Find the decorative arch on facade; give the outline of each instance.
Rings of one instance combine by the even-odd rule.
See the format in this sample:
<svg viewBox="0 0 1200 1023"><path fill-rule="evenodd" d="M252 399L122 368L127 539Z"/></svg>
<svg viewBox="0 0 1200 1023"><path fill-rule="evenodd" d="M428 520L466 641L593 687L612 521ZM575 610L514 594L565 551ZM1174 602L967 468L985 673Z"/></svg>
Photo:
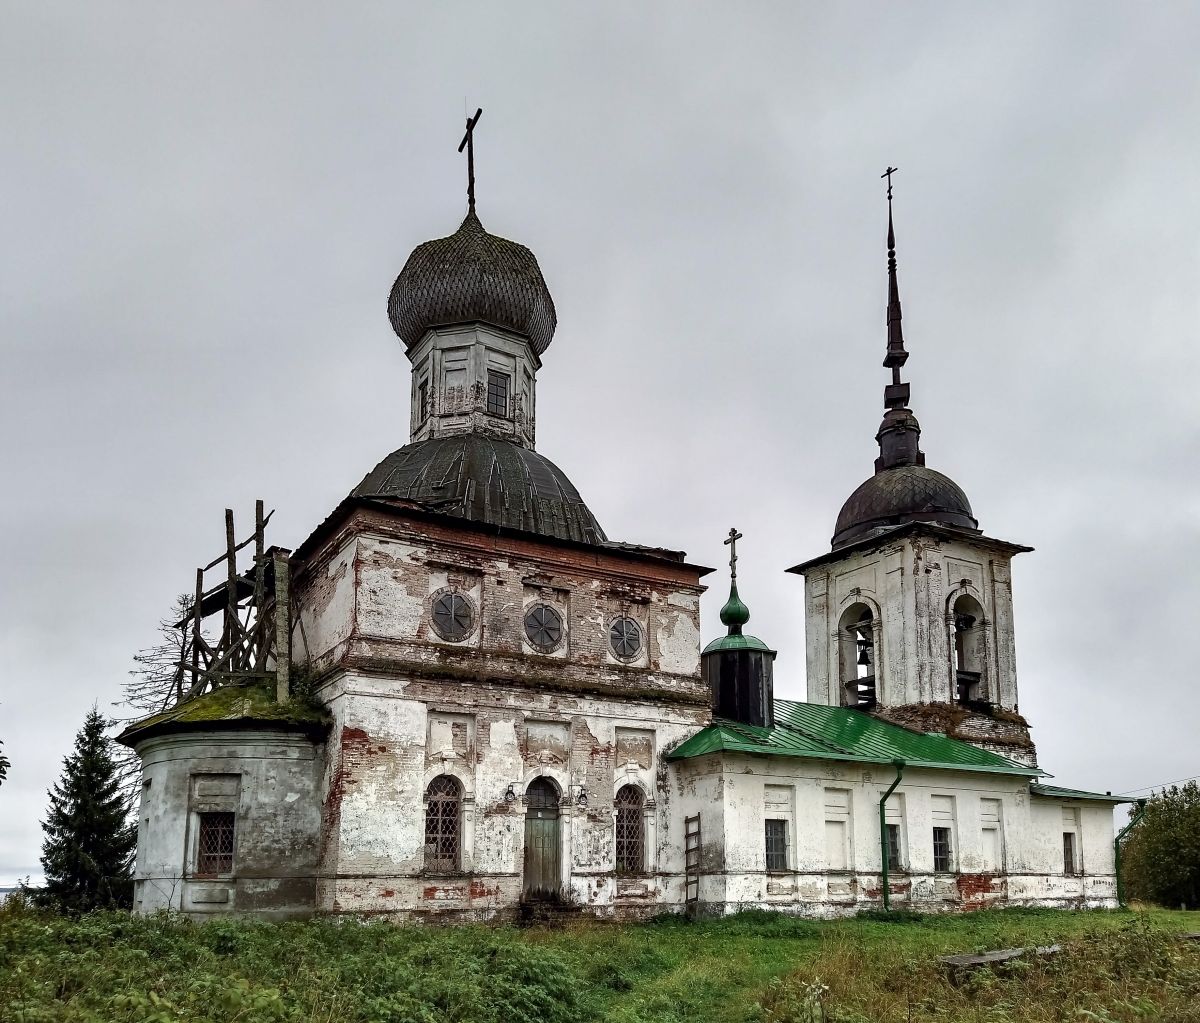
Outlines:
<svg viewBox="0 0 1200 1023"><path fill-rule="evenodd" d="M474 772L465 768L460 761L448 758L434 763L425 770L423 778L423 783L427 790L430 783L438 776L449 776L458 781L462 789L464 802L473 802L475 797L474 786Z"/></svg>
<svg viewBox="0 0 1200 1023"><path fill-rule="evenodd" d="M521 786L521 798L526 801L530 785L540 778L545 779L554 786L560 802L564 809L569 809L569 801L564 800L564 794L570 792L570 783L567 771L543 765L539 766L526 771Z"/></svg>
<svg viewBox="0 0 1200 1023"><path fill-rule="evenodd" d="M875 599L853 590L842 602L836 631L837 645L837 674L839 702L845 706L870 707L877 703L882 689L881 650L883 633L881 610Z"/></svg>

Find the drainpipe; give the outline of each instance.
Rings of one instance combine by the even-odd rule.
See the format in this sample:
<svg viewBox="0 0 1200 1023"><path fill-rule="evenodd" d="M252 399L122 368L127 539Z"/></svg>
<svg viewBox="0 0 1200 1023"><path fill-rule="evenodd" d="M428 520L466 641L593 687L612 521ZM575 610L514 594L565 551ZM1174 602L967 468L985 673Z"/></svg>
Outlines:
<svg viewBox="0 0 1200 1023"><path fill-rule="evenodd" d="M896 769L896 776L891 785L879 800L880 846L881 850L883 907L885 912L890 911L889 864L889 856L885 812L886 801L901 782L905 765L905 761L897 759L893 761L893 765Z"/></svg>
<svg viewBox="0 0 1200 1023"><path fill-rule="evenodd" d="M1121 866L1121 843L1126 836L1141 820L1144 814L1147 801L1145 798L1137 800L1137 809L1125 827L1119 832L1114 841L1114 865L1118 906L1125 907L1124 889Z"/></svg>

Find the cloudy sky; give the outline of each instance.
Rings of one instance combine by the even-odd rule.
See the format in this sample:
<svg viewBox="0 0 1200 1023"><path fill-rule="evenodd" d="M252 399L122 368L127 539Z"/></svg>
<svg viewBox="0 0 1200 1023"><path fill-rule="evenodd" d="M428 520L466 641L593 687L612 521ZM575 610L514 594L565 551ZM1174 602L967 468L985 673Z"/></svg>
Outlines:
<svg viewBox="0 0 1200 1023"><path fill-rule="evenodd" d="M539 449L567 471L611 537L684 549L699 563L721 565L730 524L745 532L740 567L754 631L779 648L778 692L804 696L803 582L782 570L826 550L840 503L871 471L884 381L885 211L880 171L895 164L900 271L913 393L929 464L961 483L987 533L1036 547L1014 565L1021 709L1032 720L1044 767L1067 785L1125 791L1200 773L1193 702L1200 514L1197 320L1200 12L1195 5L1086 3L935 4L5 4L0 15L0 390L5 565L0 580L0 739L14 766L0 793L0 885L37 871L45 795L90 704L111 710L136 651L154 641L156 620L223 544L222 509L250 516L256 496L278 509L269 538L294 547L383 455L407 441L408 364L385 316L387 291L413 245L454 230L465 211L463 159L456 153L465 108L485 107L477 144L479 212L486 227L534 249L557 302L560 325L539 380ZM703 604L705 640L718 630L721 576Z"/></svg>

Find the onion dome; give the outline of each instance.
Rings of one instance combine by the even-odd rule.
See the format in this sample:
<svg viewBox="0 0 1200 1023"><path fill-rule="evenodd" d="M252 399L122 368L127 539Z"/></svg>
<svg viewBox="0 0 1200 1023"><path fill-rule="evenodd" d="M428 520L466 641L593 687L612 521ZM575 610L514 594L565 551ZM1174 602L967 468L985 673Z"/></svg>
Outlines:
<svg viewBox="0 0 1200 1023"><path fill-rule="evenodd" d="M889 212L887 244L888 260L887 348L883 366L891 370L892 380L884 389L885 414L875 438L881 451L875 462L875 475L860 485L845 502L837 518L832 544L833 549L909 522L926 522L978 532L978 525L966 495L957 484L947 476L925 466L925 455L920 448L920 424L909 406L910 385L901 380L901 370L908 358L902 330L902 316L898 285L895 235L892 217L892 197L890 175L896 168L887 171Z"/></svg>
<svg viewBox="0 0 1200 1023"><path fill-rule="evenodd" d="M832 546L837 548L882 530L913 521L934 523L978 532L978 525L964 491L946 475L922 465L901 465L878 472L859 486L846 501L837 518Z"/></svg>
<svg viewBox="0 0 1200 1023"><path fill-rule="evenodd" d="M702 675L710 690L711 708L716 716L769 729L773 723L773 661L777 653L756 637L743 634L743 626L749 622L750 611L739 595L736 582L736 540L742 536L733 528L727 542L730 546L731 587L729 597L720 613L721 622L727 627L727 634L712 641L704 648L701 658Z"/></svg>
<svg viewBox="0 0 1200 1023"><path fill-rule="evenodd" d="M476 433L468 433L430 439L406 445L386 457L352 492L351 497L407 500L425 506L428 510L487 526L513 529L580 543L603 544L607 539L602 529L567 476L546 457L513 442Z"/></svg>
<svg viewBox="0 0 1200 1023"><path fill-rule="evenodd" d="M486 232L472 208L455 234L423 243L413 250L391 290L388 306L390 322L408 350L414 347L431 327L478 321L486 322L515 332L527 338L535 354L541 356L551 342L557 324L554 304L534 254L527 247Z"/></svg>

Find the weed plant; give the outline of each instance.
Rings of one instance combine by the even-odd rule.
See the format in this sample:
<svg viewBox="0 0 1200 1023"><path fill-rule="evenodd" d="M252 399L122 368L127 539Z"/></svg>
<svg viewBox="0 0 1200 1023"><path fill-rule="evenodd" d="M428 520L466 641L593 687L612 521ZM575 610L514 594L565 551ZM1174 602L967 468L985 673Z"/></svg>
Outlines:
<svg viewBox="0 0 1200 1023"><path fill-rule="evenodd" d="M277 924L228 918L199 924L168 915L141 918L110 911L69 919L37 910L17 898L0 908L0 1019L5 1023L494 1023L811 1023L1089 1020L1110 1023L1149 1019L1200 1023L1200 944L1179 941L1170 930L1200 930L1200 914L995 911L964 916L866 919L822 923L772 913L745 913L719 920L691 922L674 917L630 925L588 923L561 930L496 927L420 927L323 919ZM982 971L957 984L937 962L937 955L1059 941L1067 948L1057 959L1023 961L1003 971Z"/></svg>

